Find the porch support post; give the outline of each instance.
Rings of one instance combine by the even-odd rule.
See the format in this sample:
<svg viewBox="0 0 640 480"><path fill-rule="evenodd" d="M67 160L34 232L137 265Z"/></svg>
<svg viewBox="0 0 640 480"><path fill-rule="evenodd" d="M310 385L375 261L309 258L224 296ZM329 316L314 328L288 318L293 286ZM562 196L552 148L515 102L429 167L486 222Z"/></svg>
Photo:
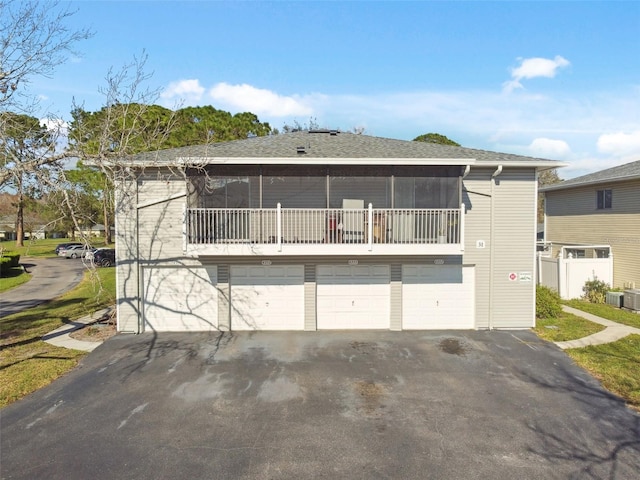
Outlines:
<svg viewBox="0 0 640 480"><path fill-rule="evenodd" d="M458 222L459 232L460 249L463 253L465 250L465 220L466 206L462 202L460 212L460 221Z"/></svg>
<svg viewBox="0 0 640 480"><path fill-rule="evenodd" d="M372 250L373 238L373 208L372 203L368 203L368 215L367 230L368 246L368 250L371 251Z"/></svg>
<svg viewBox="0 0 640 480"><path fill-rule="evenodd" d="M276 223L277 243L277 248L278 252L282 252L282 219L281 215L282 215L281 203L277 203Z"/></svg>

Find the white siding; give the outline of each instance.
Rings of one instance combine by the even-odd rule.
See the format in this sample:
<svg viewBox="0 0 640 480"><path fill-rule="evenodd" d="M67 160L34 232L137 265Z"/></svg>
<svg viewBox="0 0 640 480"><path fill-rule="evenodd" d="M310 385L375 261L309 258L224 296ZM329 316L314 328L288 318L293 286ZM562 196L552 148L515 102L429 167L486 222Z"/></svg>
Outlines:
<svg viewBox="0 0 640 480"><path fill-rule="evenodd" d="M139 333L141 330L141 305L139 301L139 270L137 258L138 245L136 231L137 213L136 209L137 199L137 181L133 180L119 180L115 186L116 198L115 202L116 216L115 224L116 228L115 242L116 246L116 279L117 301L117 331Z"/></svg>
<svg viewBox="0 0 640 480"><path fill-rule="evenodd" d="M144 284L143 297L143 311L146 331L209 331L218 330L218 310L217 267L205 267L192 268L186 267L143 268L142 275Z"/></svg>
<svg viewBox="0 0 640 480"><path fill-rule="evenodd" d="M476 169L472 167L471 172L464 181L463 199L467 208L464 263L476 265L476 324L478 328L526 328L535 325L535 282L523 279L525 274L534 274L535 258L536 214L536 184L535 169L521 169L505 168L498 177L491 198L491 175L495 169ZM493 200L493 238L491 230L491 204ZM489 271L493 251L493 276ZM512 273L516 273L516 280L512 281L508 276ZM484 248L478 248L478 241L484 242ZM490 306L490 297L494 300ZM494 242L492 250L491 237ZM492 284L493 292L489 291Z"/></svg>
<svg viewBox="0 0 640 480"><path fill-rule="evenodd" d="M476 328L489 328L489 272L490 250L490 204L491 200L490 177L494 170L473 169L463 181L463 201L466 207L465 228L465 240L464 263L475 265ZM477 248L477 242L483 242L484 248Z"/></svg>

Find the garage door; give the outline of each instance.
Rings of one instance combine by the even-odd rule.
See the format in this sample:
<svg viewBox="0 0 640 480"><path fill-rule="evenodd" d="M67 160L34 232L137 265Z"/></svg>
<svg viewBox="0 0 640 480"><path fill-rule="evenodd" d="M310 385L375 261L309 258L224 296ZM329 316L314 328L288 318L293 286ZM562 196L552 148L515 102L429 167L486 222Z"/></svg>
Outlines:
<svg viewBox="0 0 640 480"><path fill-rule="evenodd" d="M231 330L304 330L304 269L302 265L294 266L231 266Z"/></svg>
<svg viewBox="0 0 640 480"><path fill-rule="evenodd" d="M329 265L317 267L317 329L390 329L390 281L389 266L381 265Z"/></svg>
<svg viewBox="0 0 640 480"><path fill-rule="evenodd" d="M457 265L431 265L411 266L405 265L402 272L403 278L402 295L403 329L468 329L475 328L474 313L475 309L474 268Z"/></svg>
<svg viewBox="0 0 640 480"><path fill-rule="evenodd" d="M143 296L143 311L146 331L206 331L218 329L218 291L216 287L217 279L217 267L177 268L144 268L143 273L143 284L145 290Z"/></svg>

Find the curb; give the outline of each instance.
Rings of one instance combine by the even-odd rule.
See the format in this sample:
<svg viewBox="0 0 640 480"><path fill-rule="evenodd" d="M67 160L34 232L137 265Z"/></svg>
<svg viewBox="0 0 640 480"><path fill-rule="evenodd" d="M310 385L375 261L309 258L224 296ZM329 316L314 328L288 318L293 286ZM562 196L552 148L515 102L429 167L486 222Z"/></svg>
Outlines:
<svg viewBox="0 0 640 480"><path fill-rule="evenodd" d="M113 311L113 307L108 307L97 311L90 315L86 316L64 325L49 333L43 336L42 340L55 346L89 352L92 351L103 343L103 341L84 341L71 338L69 334L82 328L90 324L94 323L107 316Z"/></svg>

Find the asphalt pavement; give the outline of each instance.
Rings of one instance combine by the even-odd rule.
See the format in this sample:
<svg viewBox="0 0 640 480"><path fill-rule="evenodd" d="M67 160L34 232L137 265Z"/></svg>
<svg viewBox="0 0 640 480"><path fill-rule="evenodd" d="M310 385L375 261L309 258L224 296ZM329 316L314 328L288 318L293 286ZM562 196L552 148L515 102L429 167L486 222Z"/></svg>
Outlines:
<svg viewBox="0 0 640 480"><path fill-rule="evenodd" d="M79 367L50 385L3 409L0 445L2 479L229 479L559 479L582 478L635 479L640 471L640 416L576 365L554 344L540 340L530 331L473 331L391 332L351 331L347 332L270 332L116 335L83 359Z"/></svg>
<svg viewBox="0 0 640 480"><path fill-rule="evenodd" d="M44 258L38 257L23 257L20 262L32 276L31 280L20 286L0 294L0 318L38 305L51 300L74 288L82 280L84 266L82 259L67 259L63 257Z"/></svg>

